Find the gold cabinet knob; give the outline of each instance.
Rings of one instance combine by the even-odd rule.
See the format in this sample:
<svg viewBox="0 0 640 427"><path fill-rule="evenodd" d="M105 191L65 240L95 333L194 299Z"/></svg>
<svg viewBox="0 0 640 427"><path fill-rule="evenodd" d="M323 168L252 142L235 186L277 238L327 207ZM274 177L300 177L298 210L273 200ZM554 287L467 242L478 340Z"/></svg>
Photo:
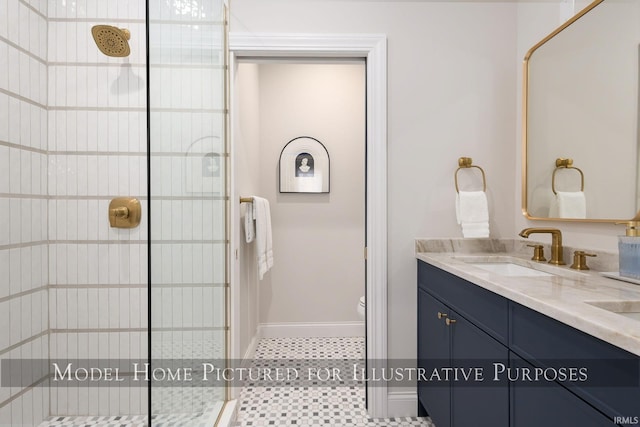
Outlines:
<svg viewBox="0 0 640 427"><path fill-rule="evenodd" d="M587 266L586 259L587 256L591 257L595 257L598 255L594 254L587 253L584 251L574 251L574 259L573 264L569 268L580 270L589 270L591 269Z"/></svg>
<svg viewBox="0 0 640 427"><path fill-rule="evenodd" d="M439 319L446 318L448 315L445 313L438 312L437 316L438 318Z"/></svg>
<svg viewBox="0 0 640 427"><path fill-rule="evenodd" d="M532 258L531 259L535 261L543 262L547 260L544 256L544 249L543 245L539 244L529 244L526 246L534 248L534 253Z"/></svg>
<svg viewBox="0 0 640 427"><path fill-rule="evenodd" d="M446 320L445 318L445 322L447 326L451 326L449 325L456 323L456 320L454 319L447 318Z"/></svg>

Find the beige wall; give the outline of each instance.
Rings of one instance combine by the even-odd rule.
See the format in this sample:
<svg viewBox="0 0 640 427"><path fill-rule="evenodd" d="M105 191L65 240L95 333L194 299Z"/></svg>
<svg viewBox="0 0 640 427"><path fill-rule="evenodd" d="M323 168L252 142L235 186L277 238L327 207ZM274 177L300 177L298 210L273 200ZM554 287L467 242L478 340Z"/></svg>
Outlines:
<svg viewBox="0 0 640 427"><path fill-rule="evenodd" d="M363 254L364 242L365 84L365 67L364 61L354 64L260 64L260 148L262 164L259 170L262 195L270 200L272 220L275 263L273 268L260 285L260 323L300 323L358 321L356 307L360 296L364 295L364 265ZM324 144L330 155L330 194L279 194L276 171L281 150L287 142L298 136L312 136Z"/></svg>
<svg viewBox="0 0 640 427"><path fill-rule="evenodd" d="M249 346L259 324L296 324L350 322L359 320L356 310L358 300L364 293L364 249L365 67L363 61L355 63L242 63L238 65L236 75L236 112L235 133L236 196L258 195L270 201L273 232L274 266L259 283L256 276L254 244L244 244L244 227L239 228L239 275L241 306L240 345L242 355ZM329 151L331 170L330 194L279 194L277 176L279 156L285 144L297 136L311 136L321 141ZM244 218L246 206L242 204L239 215ZM260 297L257 308L254 298L256 294Z"/></svg>
<svg viewBox="0 0 640 427"><path fill-rule="evenodd" d="M236 191L232 200L238 200L241 196L260 195L260 177L258 173L260 166L260 138L259 73L257 64L243 63L234 70L236 82L235 97L234 102L235 108L232 114L234 138L233 155L233 162ZM238 259L243 261L236 263L239 268L238 276L240 306L239 324L231 324L232 328L238 328L240 351L239 356L243 356L251 344L252 339L256 336L258 324L258 311L257 304L258 292L257 267L256 263L249 260L256 260L255 243L246 243L243 225L235 230L238 246ZM241 203L239 215L244 218L246 210L250 205Z"/></svg>
<svg viewBox="0 0 640 427"><path fill-rule="evenodd" d="M602 250L617 251L617 235L622 233L621 227L608 224L581 224L529 221L521 214L521 145L522 59L528 49L562 23L567 14L560 2L442 2L352 1L234 0L230 31L254 33L382 33L388 37L388 313L389 334L388 353L390 358L415 357L415 260L413 256L413 242L416 237L459 237L461 233L455 221L453 179L457 157L469 156L487 172L492 237L515 238L522 228L530 226L557 226L562 229L567 244Z"/></svg>
<svg viewBox="0 0 640 427"><path fill-rule="evenodd" d="M515 237L514 221L518 210L513 196L520 182L515 180L518 141L516 137L516 79L519 68L513 61L516 44L516 3L399 2L393 1L367 2L349 1L235 0L231 12L231 32L320 33L385 33L388 38L388 313L389 334L388 353L391 358L415 357L415 334L415 303L416 265L413 242L416 237L448 237L462 235L455 221L453 176L459 156L470 156L487 171L492 237Z"/></svg>

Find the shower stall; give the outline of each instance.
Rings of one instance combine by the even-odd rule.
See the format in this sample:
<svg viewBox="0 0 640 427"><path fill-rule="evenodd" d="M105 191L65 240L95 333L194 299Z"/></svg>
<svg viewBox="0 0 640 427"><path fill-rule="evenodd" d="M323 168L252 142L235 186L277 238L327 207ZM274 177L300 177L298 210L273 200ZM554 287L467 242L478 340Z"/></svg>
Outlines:
<svg viewBox="0 0 640 427"><path fill-rule="evenodd" d="M0 426L99 425L214 425L228 397L225 383L202 382L202 366L225 367L228 362L228 218L226 63L226 0L2 0L0 10ZM135 223L137 201L140 207L140 223ZM174 375L191 368L189 378ZM154 370L172 375L153 376Z"/></svg>

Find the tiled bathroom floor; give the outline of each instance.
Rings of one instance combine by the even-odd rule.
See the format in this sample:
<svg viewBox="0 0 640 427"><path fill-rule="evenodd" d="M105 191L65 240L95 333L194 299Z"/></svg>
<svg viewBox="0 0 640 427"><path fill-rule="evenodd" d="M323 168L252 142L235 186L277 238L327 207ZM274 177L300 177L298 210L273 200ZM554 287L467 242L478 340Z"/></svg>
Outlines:
<svg viewBox="0 0 640 427"><path fill-rule="evenodd" d="M429 418L412 418L408 417L381 419L369 419L365 407L365 389L362 383L331 387L312 386L308 387L270 387L246 385L241 392L237 420L234 427L263 426L359 426L378 427L411 426L434 427ZM291 338L263 339L259 342L256 352L254 365L259 364L260 359L280 359L285 360L314 359L343 359L347 360L362 359L364 352L364 338Z"/></svg>
<svg viewBox="0 0 640 427"><path fill-rule="evenodd" d="M111 417L86 416L63 417L61 416L51 417L43 422L37 427L149 427L148 418L146 415L137 415L133 416L109 416ZM179 413L164 415L156 415L152 416L151 427L212 427L223 403L219 402L208 406L206 410L198 413Z"/></svg>
<svg viewBox="0 0 640 427"><path fill-rule="evenodd" d="M149 427L147 415L128 416L53 416L43 422L37 427ZM175 412L166 412L162 414L152 416L151 427L212 427L222 405L218 392L212 392L212 404L206 405L206 409L199 412L187 413L174 409ZM170 402L172 398L179 402L184 402L189 398L191 389L171 389L173 393L166 389L162 397L166 402ZM204 398L202 392L207 389L199 388L191 398L198 401ZM174 403L166 407L176 408Z"/></svg>
<svg viewBox="0 0 640 427"><path fill-rule="evenodd" d="M237 421L232 426L237 427L280 426L329 426L398 427L402 426L435 427L428 418L406 418L368 419L365 407L365 389L362 383L357 382L337 386L327 387L318 385L273 387L249 383L243 387L239 400ZM362 360L364 352L364 338L293 338L261 339L257 348L253 366L269 366L275 359L286 366L287 362L313 359L343 361ZM39 427L149 427L147 416L91 417L66 417L56 416L44 421ZM152 418L152 427L180 426L185 427L211 427L219 408L213 405L203 412L185 414L157 415ZM164 401L177 411L176 402L186 403L189 388L177 391L183 395L179 398L167 390L162 392L162 398L155 401Z"/></svg>
<svg viewBox="0 0 640 427"><path fill-rule="evenodd" d="M152 390L152 409L153 413L151 427L211 427L217 417L225 394L224 389L212 387L160 387ZM157 340L152 353L156 357L163 360L184 359L207 360L211 358L219 358L223 351L220 342L213 340L185 341L177 344L169 341ZM37 427L149 427L148 417L144 415L128 415L126 416L51 416Z"/></svg>
<svg viewBox="0 0 640 427"><path fill-rule="evenodd" d="M145 427L148 425L146 416L142 415L136 416L119 416L109 417L87 416L88 417L81 416L65 417L59 416L51 417L40 424L39 427L74 427L95 426L106 427L117 426L119 427L123 425L127 427Z"/></svg>

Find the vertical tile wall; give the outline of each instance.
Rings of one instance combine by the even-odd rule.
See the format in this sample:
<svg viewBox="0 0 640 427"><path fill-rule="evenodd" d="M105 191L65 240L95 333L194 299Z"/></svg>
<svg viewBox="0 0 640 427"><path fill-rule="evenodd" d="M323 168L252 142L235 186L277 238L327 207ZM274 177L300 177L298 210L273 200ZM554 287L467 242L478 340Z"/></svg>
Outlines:
<svg viewBox="0 0 640 427"><path fill-rule="evenodd" d="M144 1L132 0L105 1L93 0L9 0L0 4L0 170L9 171L0 177L0 358L146 358L147 315L145 45ZM225 172L222 45L222 2L211 1L192 9L171 9L163 1L150 6L155 19L156 61L153 68L154 214L154 260L155 348L153 357L222 359L225 354ZM36 425L46 415L111 415L145 413L147 389L0 387L0 425ZM113 25L131 30L131 57L109 59L97 50L89 31L94 24ZM131 230L109 229L106 215L110 198L135 195L143 204L142 227ZM197 390L197 395L184 393L163 411L196 412L224 395L223 390Z"/></svg>
<svg viewBox="0 0 640 427"><path fill-rule="evenodd" d="M48 101L49 171L48 190L50 355L51 359L77 358L84 359L147 359L147 254L146 139L145 2L137 0L48 0ZM68 388L51 386L51 415L116 415L145 413L147 406L147 388ZM91 27L98 23L130 29L131 56L125 58L107 57L99 51L91 36ZM130 230L109 228L108 205L111 198L131 195L141 200L143 211L141 226Z"/></svg>
<svg viewBox="0 0 640 427"><path fill-rule="evenodd" d="M0 359L47 359L49 343L48 324L47 257L47 103L47 1L8 0L0 2ZM0 385L0 425L25 426L37 425L49 412L48 390L43 384L46 378L44 374L30 386L8 387Z"/></svg>
<svg viewBox="0 0 640 427"><path fill-rule="evenodd" d="M221 359L225 357L225 251L226 247L225 222L226 184L225 180L224 107L223 1L215 0L177 4L159 0L150 0L150 57L151 163L152 299L152 359ZM199 412L216 400L224 400L224 389L199 388L175 390L152 387L152 413Z"/></svg>

